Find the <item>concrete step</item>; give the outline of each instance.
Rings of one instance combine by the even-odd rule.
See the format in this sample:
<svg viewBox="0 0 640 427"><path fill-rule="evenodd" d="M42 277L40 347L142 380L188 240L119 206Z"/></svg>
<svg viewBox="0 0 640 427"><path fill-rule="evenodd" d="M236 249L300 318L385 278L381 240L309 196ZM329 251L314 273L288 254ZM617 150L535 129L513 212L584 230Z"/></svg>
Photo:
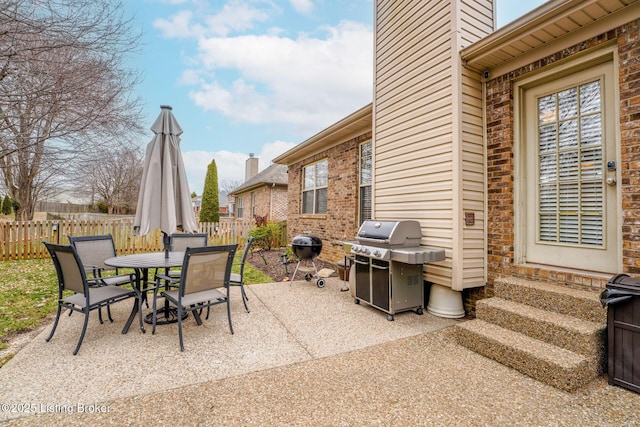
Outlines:
<svg viewBox="0 0 640 427"><path fill-rule="evenodd" d="M454 327L455 335L458 343L482 355L515 369L528 376L562 390L573 391L595 379L599 375L600 369L597 362L585 356L498 326L478 319L462 322Z"/></svg>
<svg viewBox="0 0 640 427"><path fill-rule="evenodd" d="M497 278L494 283L494 296L522 303L548 311L571 316L592 322L606 324L607 310L603 308L599 300L599 292L582 290L540 282L531 281L514 277Z"/></svg>
<svg viewBox="0 0 640 427"><path fill-rule="evenodd" d="M605 350L604 346L606 334L606 324L589 321L541 309L513 301L495 297L478 301L476 309L477 318L496 325L580 354L599 361L603 365L605 357Z"/></svg>

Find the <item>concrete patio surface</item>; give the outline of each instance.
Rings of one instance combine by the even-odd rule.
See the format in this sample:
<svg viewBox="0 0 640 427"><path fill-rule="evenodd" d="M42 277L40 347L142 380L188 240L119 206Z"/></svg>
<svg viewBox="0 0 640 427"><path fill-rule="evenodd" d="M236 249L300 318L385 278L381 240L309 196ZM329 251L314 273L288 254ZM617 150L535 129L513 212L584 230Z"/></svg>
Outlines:
<svg viewBox="0 0 640 427"><path fill-rule="evenodd" d="M63 316L53 339L45 343L49 325L0 369L0 421L7 425L176 425L332 425L527 426L640 426L640 395L618 387L608 387L605 376L572 394L557 390L455 344L450 327L461 321L408 312L395 315L395 321L386 321L386 314L365 304L355 305L349 292L340 292L342 282L332 277L324 288L317 288L314 282L275 283L248 286L250 313L244 312L238 288L232 289L232 318L235 334L229 332L225 307L213 307L211 318L198 327L192 318L186 319L184 329L185 353L179 351L176 325L158 326L157 334L142 334L135 323L126 336L120 333L131 306L127 301L111 309L116 322L100 325L93 313L83 345L76 357L72 355L81 327L82 315Z"/></svg>

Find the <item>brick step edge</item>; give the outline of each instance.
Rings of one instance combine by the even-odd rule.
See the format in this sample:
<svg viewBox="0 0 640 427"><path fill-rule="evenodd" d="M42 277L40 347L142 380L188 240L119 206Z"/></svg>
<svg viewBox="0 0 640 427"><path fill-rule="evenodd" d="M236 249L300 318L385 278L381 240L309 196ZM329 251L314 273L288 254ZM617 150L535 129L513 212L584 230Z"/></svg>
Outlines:
<svg viewBox="0 0 640 427"><path fill-rule="evenodd" d="M607 309L602 306L599 300L600 292L596 290L592 291L581 290L553 284L528 280L515 277L505 277L494 280L494 296L522 303L548 311L571 316L598 323L606 323Z"/></svg>
<svg viewBox="0 0 640 427"><path fill-rule="evenodd" d="M478 301L476 311L477 318L496 325L583 355L598 360L602 366L605 355L606 324L593 322L562 314L551 312L521 303L496 297Z"/></svg>
<svg viewBox="0 0 640 427"><path fill-rule="evenodd" d="M454 334L458 343L482 355L514 369L537 380L559 389L567 391L573 391L592 381L599 375L599 366L593 360L570 351L497 326L479 319L461 323L454 327Z"/></svg>

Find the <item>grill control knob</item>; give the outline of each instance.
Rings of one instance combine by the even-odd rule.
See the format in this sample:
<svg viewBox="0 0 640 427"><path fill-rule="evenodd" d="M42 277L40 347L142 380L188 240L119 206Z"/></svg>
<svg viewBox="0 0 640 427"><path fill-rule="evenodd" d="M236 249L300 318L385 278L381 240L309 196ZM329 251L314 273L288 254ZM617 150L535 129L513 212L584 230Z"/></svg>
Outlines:
<svg viewBox="0 0 640 427"><path fill-rule="evenodd" d="M371 254L370 253L370 250L368 248L364 248L363 252L367 255Z"/></svg>
<svg viewBox="0 0 640 427"><path fill-rule="evenodd" d="M379 250L375 250L373 253L373 255L377 257L381 257L381 252Z"/></svg>

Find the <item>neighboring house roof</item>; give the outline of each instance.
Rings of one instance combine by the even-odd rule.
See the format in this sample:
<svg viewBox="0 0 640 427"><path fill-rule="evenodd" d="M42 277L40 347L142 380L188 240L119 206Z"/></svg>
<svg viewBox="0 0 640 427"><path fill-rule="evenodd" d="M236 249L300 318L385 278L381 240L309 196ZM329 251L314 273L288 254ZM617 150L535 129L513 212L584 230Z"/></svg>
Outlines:
<svg viewBox="0 0 640 427"><path fill-rule="evenodd" d="M372 130L372 102L325 129L281 155L273 159L273 163L290 164L302 160L321 150L325 150L333 146Z"/></svg>
<svg viewBox="0 0 640 427"><path fill-rule="evenodd" d="M274 185L288 185L287 168L285 165L277 164L273 163L265 169L257 174L229 193L231 195L243 193L265 185L271 186Z"/></svg>
<svg viewBox="0 0 640 427"><path fill-rule="evenodd" d="M562 50L617 26L625 24L631 16L637 16L640 10L640 1L623 2L616 0L553 0L543 4L534 10L467 47L461 51L461 57L467 66L479 72L489 72L495 77L511 70L503 67L504 63L509 63L509 68L516 68L530 63L537 59Z"/></svg>

